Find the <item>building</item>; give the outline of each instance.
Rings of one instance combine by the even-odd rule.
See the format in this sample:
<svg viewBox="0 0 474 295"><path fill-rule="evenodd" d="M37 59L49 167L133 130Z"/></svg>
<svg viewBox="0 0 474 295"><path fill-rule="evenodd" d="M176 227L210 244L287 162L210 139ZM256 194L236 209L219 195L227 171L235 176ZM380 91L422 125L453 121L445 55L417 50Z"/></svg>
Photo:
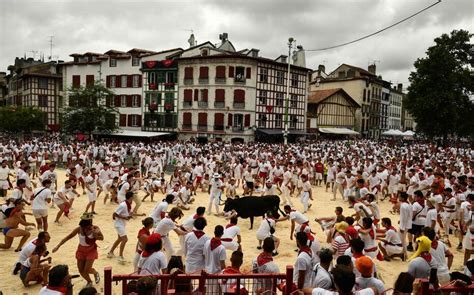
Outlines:
<svg viewBox="0 0 474 295"><path fill-rule="evenodd" d="M336 131L346 129L354 130L355 128L356 116L355 115L357 110L362 107L346 92L341 88L337 88L335 89L331 89L311 91L308 96L307 119L307 126L306 126L308 133L316 133L319 128L330 128Z"/></svg>
<svg viewBox="0 0 474 295"><path fill-rule="evenodd" d="M327 75L324 66L319 66L317 71L313 72L310 87L310 91L322 90L340 88L344 89L361 107L356 113L356 119L355 130L361 133L363 136L371 138L378 138L383 130L388 129L388 116L390 96L390 82L384 81L381 77L376 75L376 65L370 65L367 70L347 64L343 64Z"/></svg>
<svg viewBox="0 0 474 295"><path fill-rule="evenodd" d="M391 91L390 101L389 108L389 124L388 128L391 129L398 130L402 130L402 111L403 95L402 89L403 85L398 83L397 87L393 87Z"/></svg>
<svg viewBox="0 0 474 295"><path fill-rule="evenodd" d="M118 124L121 129L139 131L141 130L142 122L142 89L143 79L141 69L141 58L147 55L157 53L152 51L140 49L132 49L126 52L115 50L110 50L102 54L98 53L89 52L82 54L75 53L70 55L74 60L69 62L63 63L63 73L64 87L65 91L70 87L77 87L91 85L96 82L105 83L106 87L114 91L114 97L108 98L104 103L109 106L115 107L119 110Z"/></svg>
<svg viewBox="0 0 474 295"><path fill-rule="evenodd" d="M59 131L60 112L60 108L63 102L62 79L61 67L58 62L53 61L47 62L40 60L35 60L32 58L18 58L17 56L13 65L8 67L9 73L6 77L8 92L4 100L6 105L35 107L44 112L45 116L45 123L48 129L52 131Z"/></svg>
<svg viewBox="0 0 474 295"><path fill-rule="evenodd" d="M197 138L237 141L253 141L256 134L277 134L283 136L285 109L284 105L286 89L288 65L286 58L282 56L275 60L259 57L257 49L237 51L225 33L220 35L221 43L216 46L211 44L199 47L199 52L190 52L181 55L178 59L179 106L178 131L182 139ZM308 75L309 70L300 66L291 66L289 122L289 127L292 132L305 133L305 121Z"/></svg>
<svg viewBox="0 0 474 295"><path fill-rule="evenodd" d="M7 95L8 91L8 88L6 76L6 72L0 72L0 106L5 106L6 104Z"/></svg>

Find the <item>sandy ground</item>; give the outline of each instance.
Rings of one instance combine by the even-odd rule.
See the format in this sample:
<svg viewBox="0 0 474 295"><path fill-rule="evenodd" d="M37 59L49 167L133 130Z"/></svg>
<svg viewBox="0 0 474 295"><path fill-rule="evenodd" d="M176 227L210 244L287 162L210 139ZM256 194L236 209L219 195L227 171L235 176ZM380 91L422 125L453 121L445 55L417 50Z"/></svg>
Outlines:
<svg viewBox="0 0 474 295"><path fill-rule="evenodd" d="M126 247L124 255L128 262L124 265L120 265L116 259L107 259L106 254L116 238L116 232L113 226L112 214L117 205L109 204L103 205L103 193L99 198L96 208L97 215L94 220L94 224L99 226L104 234L105 240L98 242L99 248L99 257L94 266L100 272L102 278L104 267L111 266L114 274L125 274L134 272L132 262L136 241L136 235L141 226L141 218L130 220L127 225L129 241ZM11 275L13 265L19 256L13 250L19 241L15 240L11 250L0 250L0 289L5 295L16 294L37 294L40 286L24 288L18 276ZM328 246L325 242L325 237L320 227L314 220L317 217L333 216L335 206L343 206L345 215L354 213L339 197L337 201L330 201L332 194L326 193L323 187L314 187L312 207L307 214L311 221L312 230L317 232L317 237L323 247ZM51 241L47 246L50 251L71 231L78 225L79 218L87 203L87 196L82 196L76 199L70 221L63 217L61 227L53 222L58 209L50 209L49 214ZM281 240L279 255L274 259L280 268L283 273L287 265L293 265L297 255L295 242L289 239L290 221L277 223L276 234ZM239 223L242 233L242 246L244 254L243 272L251 271L251 261L260 253L257 249L256 230L261 222L261 218L256 218L253 230L249 230L250 224L249 219L240 219ZM53 258L53 265L60 264L69 264L71 274L78 274L75 257L75 253L78 243L78 238L74 238L60 248L58 252L50 254ZM397 259L391 262L376 262L379 275L386 284L387 288L391 288L399 273L407 270L407 263ZM208 225L205 231L211 237L216 224L226 225L228 223L222 217L206 216ZM209 196L205 193L199 193L190 211L185 211L185 218L194 213L195 208L200 205L207 207ZM391 215L389 211L391 207L388 201L379 203L382 217L390 217L395 226L398 221L398 216ZM149 199L143 203L139 211L148 215L154 207L157 201L161 200L164 196L155 194L155 202L152 203ZM451 248L455 256L453 269L459 269L462 265L462 253L454 248ZM80 278L74 280L76 295L86 282ZM178 237L175 233L170 235L176 250L179 249ZM59 183L63 182L65 178L64 170L58 169ZM294 202L297 210L302 210L302 204L294 197ZM96 288L103 293L103 280ZM114 294L120 294L119 286L114 287ZM37 230L31 231L32 237L37 235ZM457 244L457 240L452 239L453 244ZM144 196L144 192L140 192L140 197ZM82 189L78 188L78 192L82 193ZM29 215L29 221L33 221Z"/></svg>

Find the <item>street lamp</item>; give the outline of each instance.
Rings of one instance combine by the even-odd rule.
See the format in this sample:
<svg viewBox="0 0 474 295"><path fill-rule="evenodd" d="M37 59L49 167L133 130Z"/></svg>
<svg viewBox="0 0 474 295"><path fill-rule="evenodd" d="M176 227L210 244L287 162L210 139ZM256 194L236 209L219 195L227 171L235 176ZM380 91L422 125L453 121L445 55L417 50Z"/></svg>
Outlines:
<svg viewBox="0 0 474 295"><path fill-rule="evenodd" d="M286 94L285 107L285 123L283 135L284 139L284 145L286 146L288 143L288 118L289 98L290 77L290 65L291 51L293 44L297 41L292 37L291 36L288 40L288 63L287 84Z"/></svg>

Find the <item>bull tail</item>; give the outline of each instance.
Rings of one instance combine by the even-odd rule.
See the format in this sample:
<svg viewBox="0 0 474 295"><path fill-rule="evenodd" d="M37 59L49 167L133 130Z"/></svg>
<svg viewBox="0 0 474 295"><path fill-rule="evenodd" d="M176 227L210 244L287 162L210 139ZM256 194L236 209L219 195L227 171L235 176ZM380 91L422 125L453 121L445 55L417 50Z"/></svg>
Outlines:
<svg viewBox="0 0 474 295"><path fill-rule="evenodd" d="M281 209L279 206L277 207L279 212L285 217L286 217L286 213L282 210Z"/></svg>

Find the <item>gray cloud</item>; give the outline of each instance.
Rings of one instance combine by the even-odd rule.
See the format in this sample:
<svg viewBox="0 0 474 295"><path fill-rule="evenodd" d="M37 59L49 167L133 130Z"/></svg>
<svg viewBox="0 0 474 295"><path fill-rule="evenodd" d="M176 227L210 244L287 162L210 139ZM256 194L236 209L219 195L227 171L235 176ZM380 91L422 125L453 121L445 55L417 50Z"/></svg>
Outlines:
<svg viewBox="0 0 474 295"><path fill-rule="evenodd" d="M53 54L64 60L70 60L69 53L90 51L104 52L110 49L127 50L135 47L153 50L163 50L176 47L186 47L190 29L194 30L198 42L210 41L217 43L219 33L228 32L230 39L238 49L247 48L259 48L263 56L274 58L287 52L286 43L289 36L295 37L298 43L308 50L342 43L373 32L435 2L435 0L361 0L357 1L337 0L295 0L223 1L219 0L203 1L140 1L126 0L66 1L42 0L29 1L2 0L0 4L0 71L4 71L16 56L31 55L30 50L43 51L46 57L49 53L48 35L55 35ZM414 61L425 54L426 49L433 44L433 39L443 33L448 33L454 29L465 29L473 31L472 14L474 10L474 2L470 0L444 0L442 3L410 20L381 34L348 46L327 51L307 52L307 66L313 68L323 63L329 72L343 62L365 68L370 62L377 61L378 71L387 80L406 83Z"/></svg>

